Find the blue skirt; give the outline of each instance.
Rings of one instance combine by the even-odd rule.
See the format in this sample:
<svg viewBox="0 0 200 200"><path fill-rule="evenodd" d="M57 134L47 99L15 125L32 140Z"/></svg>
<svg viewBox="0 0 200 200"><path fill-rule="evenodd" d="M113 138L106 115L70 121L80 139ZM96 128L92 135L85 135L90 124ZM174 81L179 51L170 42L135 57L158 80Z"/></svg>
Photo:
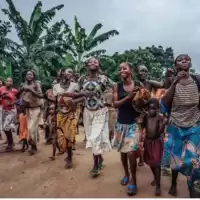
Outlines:
<svg viewBox="0 0 200 200"><path fill-rule="evenodd" d="M197 122L196 124L189 128L181 128L172 123L169 124L167 129L167 133L164 142L164 153L162 161L162 163L165 167L167 165L170 160L170 165L172 169L177 171L181 173L187 177L188 182L188 186L192 186L192 183L196 180L200 180L200 122Z"/></svg>

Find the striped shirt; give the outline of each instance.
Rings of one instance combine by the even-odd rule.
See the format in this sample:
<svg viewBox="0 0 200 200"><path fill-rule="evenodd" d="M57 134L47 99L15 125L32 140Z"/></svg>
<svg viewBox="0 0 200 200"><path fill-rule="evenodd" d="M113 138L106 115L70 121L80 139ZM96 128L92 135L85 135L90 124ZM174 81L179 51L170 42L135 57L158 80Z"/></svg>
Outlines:
<svg viewBox="0 0 200 200"><path fill-rule="evenodd" d="M173 99L171 113L171 121L175 124L180 127L190 127L194 125L200 118L199 103L199 94L197 85L195 81L194 81L191 76L189 79L189 83L187 85L183 85L179 83L176 86L176 87Z"/></svg>

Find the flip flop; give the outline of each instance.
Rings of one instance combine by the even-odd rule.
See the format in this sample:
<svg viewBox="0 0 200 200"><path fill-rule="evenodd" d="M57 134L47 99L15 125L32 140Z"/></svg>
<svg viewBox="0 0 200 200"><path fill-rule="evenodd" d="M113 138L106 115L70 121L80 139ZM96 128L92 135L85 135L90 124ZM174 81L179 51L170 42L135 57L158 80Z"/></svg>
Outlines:
<svg viewBox="0 0 200 200"><path fill-rule="evenodd" d="M92 177L96 177L100 175L100 171L98 170L94 170L94 169L90 171L90 173Z"/></svg>
<svg viewBox="0 0 200 200"><path fill-rule="evenodd" d="M128 177L124 177L121 181L121 185L126 186L128 184L129 180L129 178Z"/></svg>
<svg viewBox="0 0 200 200"><path fill-rule="evenodd" d="M54 156L50 156L49 158L52 162L53 160L54 162L55 158Z"/></svg>
<svg viewBox="0 0 200 200"><path fill-rule="evenodd" d="M132 196L135 195L136 195L136 188L137 190L136 185L132 184L129 184L128 187L128 193L127 191L128 195Z"/></svg>
<svg viewBox="0 0 200 200"><path fill-rule="evenodd" d="M99 164L99 170L101 170L105 168L105 165L101 164Z"/></svg>
<svg viewBox="0 0 200 200"><path fill-rule="evenodd" d="M5 149L6 152L10 152L14 151L13 146L7 146Z"/></svg>

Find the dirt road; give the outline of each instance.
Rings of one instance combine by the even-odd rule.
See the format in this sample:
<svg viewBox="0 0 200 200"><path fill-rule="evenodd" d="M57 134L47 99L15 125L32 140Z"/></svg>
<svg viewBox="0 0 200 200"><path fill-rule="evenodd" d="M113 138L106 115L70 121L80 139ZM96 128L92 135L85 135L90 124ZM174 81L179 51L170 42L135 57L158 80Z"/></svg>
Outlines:
<svg viewBox="0 0 200 200"><path fill-rule="evenodd" d="M0 197L7 197L30 198L37 197L46 198L50 197L55 198L64 197L62 198L79 197L94 197L98 198L105 197L120 197L122 198L127 197L126 192L127 188L120 185L120 181L123 176L123 170L120 161L119 154L115 151L113 151L104 155L106 167L98 178L93 179L89 176L89 172L92 166L92 158L90 150L85 150L85 147L83 143L83 135L79 135L77 138L77 149L74 153L74 169L70 170L64 169L64 156L57 157L55 161L49 161L47 157L51 155L51 146L45 146L41 141L38 154L31 157L26 153L22 153L18 151L11 153L3 153L3 144L0 145ZM138 168L137 176L139 189L136 197L150 198L154 196L154 188L149 184L152 180L152 176L147 166ZM184 176L179 178L178 187L179 193L178 197L188 197L185 180ZM162 197L170 197L167 193L170 185L170 181L169 177L162 177ZM21 147L17 144L14 148L18 149Z"/></svg>

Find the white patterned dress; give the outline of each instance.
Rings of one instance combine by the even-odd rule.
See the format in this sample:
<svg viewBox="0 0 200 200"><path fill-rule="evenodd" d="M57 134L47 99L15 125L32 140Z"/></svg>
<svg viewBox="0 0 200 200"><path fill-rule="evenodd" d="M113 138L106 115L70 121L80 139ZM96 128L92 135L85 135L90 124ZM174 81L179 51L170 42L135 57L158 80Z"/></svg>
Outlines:
<svg viewBox="0 0 200 200"><path fill-rule="evenodd" d="M87 77L81 77L79 81L80 88L82 91L86 91L93 92L93 96L91 97L87 97L85 100L85 107L83 117L84 126L85 130L86 137L87 139L86 148L92 148L92 151L94 155L99 155L103 153L103 152L110 151L111 149L111 145L109 139L108 117L108 111L107 107L104 106L104 99L103 92L105 91L106 87L109 83L109 82L108 78L102 75L100 75L94 80L95 79L92 80Z"/></svg>

